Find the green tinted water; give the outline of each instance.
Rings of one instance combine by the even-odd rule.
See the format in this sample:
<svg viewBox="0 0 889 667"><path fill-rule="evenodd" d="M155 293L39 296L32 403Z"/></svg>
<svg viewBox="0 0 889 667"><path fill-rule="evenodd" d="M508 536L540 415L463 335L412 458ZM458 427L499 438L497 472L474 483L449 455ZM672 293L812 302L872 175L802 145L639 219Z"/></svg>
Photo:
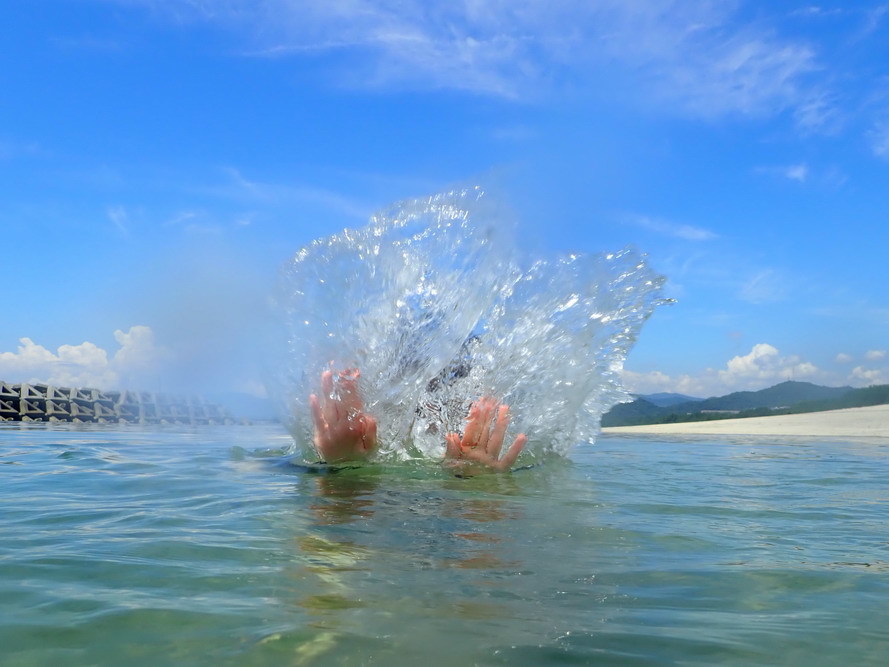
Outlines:
<svg viewBox="0 0 889 667"><path fill-rule="evenodd" d="M126 428L121 430L9 426L0 429L0 662L4 665L212 665L701 664L884 664L889 648L889 441L735 440L668 440L610 437L572 452L573 461L499 476L456 479L431 466L373 468L318 474L282 464L273 454L289 442L282 430L264 426L184 430Z"/></svg>

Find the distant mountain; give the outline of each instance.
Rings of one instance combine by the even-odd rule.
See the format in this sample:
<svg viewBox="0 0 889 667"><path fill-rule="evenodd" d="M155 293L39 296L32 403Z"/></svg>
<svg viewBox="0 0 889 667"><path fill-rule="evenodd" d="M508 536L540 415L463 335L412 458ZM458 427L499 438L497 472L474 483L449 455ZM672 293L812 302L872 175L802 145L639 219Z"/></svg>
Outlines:
<svg viewBox="0 0 889 667"><path fill-rule="evenodd" d="M636 397L660 407L666 407L679 404L701 401L702 399L677 393L662 392L646 395L639 395Z"/></svg>
<svg viewBox="0 0 889 667"><path fill-rule="evenodd" d="M635 425L655 423L662 417L667 416L671 411L667 408L656 405L642 398L638 398L632 402L616 404L610 411L603 415L601 422L602 426L614 426Z"/></svg>
<svg viewBox="0 0 889 667"><path fill-rule="evenodd" d="M791 408L799 404L826 406L839 405L842 398L854 390L850 387L825 387L806 382L787 381L760 391L735 392L724 396L705 399L693 399L681 402L665 402L661 398L664 394L641 396L632 402L614 406L602 419L602 426L615 426L659 423L665 421L694 421L720 412L733 414L756 410L766 414L774 410ZM825 410L832 407L819 407Z"/></svg>
<svg viewBox="0 0 889 667"><path fill-rule="evenodd" d="M738 411L759 408L772 408L787 407L804 401L829 400L838 398L851 390L853 387L831 387L821 386L806 382L787 381L772 387L758 391L735 392L721 397L715 397L691 404L681 404L673 407L691 407L691 411L714 410L731 410Z"/></svg>

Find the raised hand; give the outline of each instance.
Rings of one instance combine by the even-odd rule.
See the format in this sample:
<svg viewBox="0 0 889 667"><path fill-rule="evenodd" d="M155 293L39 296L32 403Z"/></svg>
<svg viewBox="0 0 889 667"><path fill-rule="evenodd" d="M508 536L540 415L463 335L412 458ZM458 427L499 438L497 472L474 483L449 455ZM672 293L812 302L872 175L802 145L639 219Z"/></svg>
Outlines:
<svg viewBox="0 0 889 667"><path fill-rule="evenodd" d="M457 464L470 462L480 464L497 471L507 471L514 463L527 441L526 434L519 434L502 457L500 455L509 421L509 407L505 405L498 405L497 401L490 397L482 397L471 406L463 436L457 433L447 433L446 438L447 444L446 459Z"/></svg>
<svg viewBox="0 0 889 667"><path fill-rule="evenodd" d="M333 370L323 371L321 378L322 391L320 400L314 393L309 399L314 423L314 444L318 453L325 462L333 462L367 459L377 448L377 421L363 412L363 405L358 389L357 382L360 375L360 371L356 368L340 371L335 393Z"/></svg>

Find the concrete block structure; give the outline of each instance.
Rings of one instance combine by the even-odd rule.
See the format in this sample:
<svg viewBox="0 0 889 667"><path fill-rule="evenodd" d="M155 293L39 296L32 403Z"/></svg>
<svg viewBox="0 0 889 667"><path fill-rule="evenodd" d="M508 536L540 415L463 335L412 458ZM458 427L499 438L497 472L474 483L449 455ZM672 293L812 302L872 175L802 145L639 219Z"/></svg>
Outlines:
<svg viewBox="0 0 889 667"><path fill-rule="evenodd" d="M88 423L136 423L145 424L166 423L189 424L230 424L236 421L228 411L215 404L207 402L197 396L178 396L125 390L107 392L92 388L70 388L37 383L12 384L0 380L0 421L12 421L25 422L34 421Z"/></svg>

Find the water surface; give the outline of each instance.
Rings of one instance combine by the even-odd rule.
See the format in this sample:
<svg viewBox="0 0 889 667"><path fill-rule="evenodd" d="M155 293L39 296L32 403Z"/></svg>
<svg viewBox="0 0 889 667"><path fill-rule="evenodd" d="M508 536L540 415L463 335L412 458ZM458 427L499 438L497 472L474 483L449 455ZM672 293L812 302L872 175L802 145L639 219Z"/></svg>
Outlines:
<svg viewBox="0 0 889 667"><path fill-rule="evenodd" d="M278 455L290 442L282 427L171 428L5 425L0 430L0 659L3 665L116 664L310 665L591 664L884 664L889 645L885 615L889 590L889 440L752 439L604 437L595 445L573 449L571 460L506 475L456 479L429 463L348 469L327 475L283 464Z"/></svg>

